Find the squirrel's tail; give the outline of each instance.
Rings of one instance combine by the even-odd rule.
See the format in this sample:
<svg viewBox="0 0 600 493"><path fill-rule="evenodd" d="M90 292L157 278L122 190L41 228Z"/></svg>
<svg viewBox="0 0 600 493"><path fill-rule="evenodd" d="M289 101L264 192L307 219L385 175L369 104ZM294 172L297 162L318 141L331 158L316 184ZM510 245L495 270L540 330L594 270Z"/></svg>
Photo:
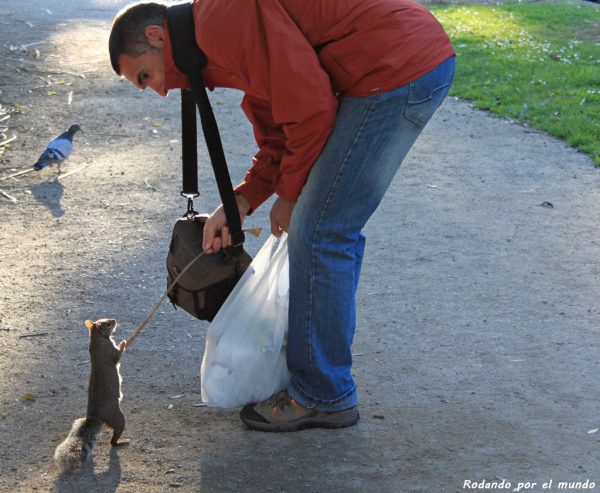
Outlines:
<svg viewBox="0 0 600 493"><path fill-rule="evenodd" d="M75 420L67 437L62 443L58 445L55 451L54 456L55 463L63 470L73 470L80 469L89 457L95 441L96 436L102 427L102 421L98 419L88 417Z"/></svg>

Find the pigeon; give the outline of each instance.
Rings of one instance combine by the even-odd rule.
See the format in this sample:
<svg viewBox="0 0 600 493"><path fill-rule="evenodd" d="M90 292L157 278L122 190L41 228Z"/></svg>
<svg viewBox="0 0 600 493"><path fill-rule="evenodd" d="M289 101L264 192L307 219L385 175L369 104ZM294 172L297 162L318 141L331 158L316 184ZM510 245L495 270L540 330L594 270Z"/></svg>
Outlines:
<svg viewBox="0 0 600 493"><path fill-rule="evenodd" d="M34 169L38 171L54 163L57 163L59 175L60 173L60 166L64 160L68 158L72 150L72 145L73 135L78 131L82 131L81 127L78 124L74 124L65 132L50 141L42 154L34 165Z"/></svg>

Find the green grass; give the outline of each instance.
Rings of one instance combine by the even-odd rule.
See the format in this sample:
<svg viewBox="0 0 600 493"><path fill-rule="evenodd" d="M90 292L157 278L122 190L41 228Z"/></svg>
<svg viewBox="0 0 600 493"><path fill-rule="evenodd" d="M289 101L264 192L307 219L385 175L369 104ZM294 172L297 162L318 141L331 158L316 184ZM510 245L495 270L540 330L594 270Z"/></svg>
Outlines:
<svg viewBox="0 0 600 493"><path fill-rule="evenodd" d="M474 102L477 107L530 125L565 140L574 147L590 155L596 164L600 166L600 5L583 2L574 3L564 0L551 3L511 3L500 5L465 4L459 5L428 5L430 9L443 25L457 50L457 70L451 94Z"/></svg>

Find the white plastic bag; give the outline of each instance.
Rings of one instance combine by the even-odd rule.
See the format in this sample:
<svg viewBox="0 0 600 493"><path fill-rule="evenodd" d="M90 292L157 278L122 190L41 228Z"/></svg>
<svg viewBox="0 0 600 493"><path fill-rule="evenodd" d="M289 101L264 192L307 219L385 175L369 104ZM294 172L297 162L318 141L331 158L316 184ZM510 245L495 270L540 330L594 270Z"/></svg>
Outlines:
<svg viewBox="0 0 600 493"><path fill-rule="evenodd" d="M271 235L262 247L208 328L205 350L201 367L201 394L203 402L211 406L227 408L242 406L249 403L262 401L287 386L290 376L287 368L285 340L288 326L289 273L287 238L284 232L277 247L277 238Z"/></svg>

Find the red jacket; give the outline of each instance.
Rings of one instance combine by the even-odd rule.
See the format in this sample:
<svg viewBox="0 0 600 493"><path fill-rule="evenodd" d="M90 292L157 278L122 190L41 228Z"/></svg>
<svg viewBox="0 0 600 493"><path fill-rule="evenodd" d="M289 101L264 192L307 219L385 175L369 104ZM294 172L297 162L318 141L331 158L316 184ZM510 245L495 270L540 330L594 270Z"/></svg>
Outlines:
<svg viewBox="0 0 600 493"><path fill-rule="evenodd" d="M202 74L206 87L228 87L242 90L245 94L241 107L252 123L259 150L243 182L235 189L248 199L253 210L274 193L289 201L296 202L312 166L321 152L334 125L339 96L361 97L391 90L415 80L454 54L454 50L442 27L428 10L411 0L195 0L194 7L197 43L207 57L208 63ZM165 41L165 88L188 87L188 80L174 65L168 35Z"/></svg>

